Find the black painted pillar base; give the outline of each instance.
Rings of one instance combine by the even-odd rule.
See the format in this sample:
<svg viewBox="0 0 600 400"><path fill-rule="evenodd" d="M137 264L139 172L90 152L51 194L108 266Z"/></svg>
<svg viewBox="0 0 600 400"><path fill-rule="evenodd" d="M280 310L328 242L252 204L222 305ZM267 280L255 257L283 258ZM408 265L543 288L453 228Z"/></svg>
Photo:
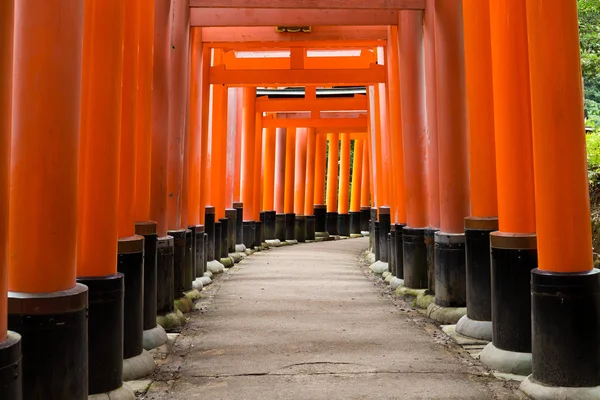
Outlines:
<svg viewBox="0 0 600 400"><path fill-rule="evenodd" d="M88 312L88 344L89 370L88 376L89 382L88 394L92 395L111 392L121 387L123 383L123 348L124 316L124 291L125 277L121 272L113 275L102 277L77 277L78 283L88 286L89 307ZM156 326L156 313L154 319Z"/></svg>
<svg viewBox="0 0 600 400"><path fill-rule="evenodd" d="M235 246L237 242L237 229L236 225L237 221L237 210L233 208L231 209L226 209L225 213L227 220L227 233L228 253L235 253Z"/></svg>
<svg viewBox="0 0 600 400"><path fill-rule="evenodd" d="M171 236L166 236L164 237L159 237L157 241L157 315L163 315L168 314L174 310L174 238Z"/></svg>
<svg viewBox="0 0 600 400"><path fill-rule="evenodd" d="M425 229L421 228L413 228L407 226L403 228L402 236L403 240L403 273L404 285L409 288L418 289L423 289L427 288L428 280L427 250L425 242Z"/></svg>
<svg viewBox="0 0 600 400"><path fill-rule="evenodd" d="M216 261L220 261L222 253L222 229L221 222L216 220L215 224L215 228L214 249L214 258Z"/></svg>
<svg viewBox="0 0 600 400"><path fill-rule="evenodd" d="M40 294L13 292L8 292L8 328L22 336L22 399L67 400L88 400L88 289L85 285L77 284L72 288L64 291Z"/></svg>
<svg viewBox="0 0 600 400"><path fill-rule="evenodd" d="M235 202L232 204L232 208L236 209L237 213L236 216L236 243L234 244L244 244L243 235L243 203L241 202Z"/></svg>
<svg viewBox="0 0 600 400"><path fill-rule="evenodd" d="M282 242L286 240L286 223L285 214L276 214L276 239L282 241Z"/></svg>
<svg viewBox="0 0 600 400"><path fill-rule="evenodd" d="M212 206L205 206L205 232L208 236L207 249L206 248L207 256L207 262L215 260L215 240L216 236L215 227L215 208Z"/></svg>
<svg viewBox="0 0 600 400"><path fill-rule="evenodd" d="M309 241L313 241L316 239L315 222L315 216L313 215L307 215L306 217L305 215L306 221L306 240Z"/></svg>
<svg viewBox="0 0 600 400"><path fill-rule="evenodd" d="M8 336L4 341L0 342L0 393L3 399L12 400L22 400L22 369L21 336L17 333L8 330Z"/></svg>
<svg viewBox="0 0 600 400"><path fill-rule="evenodd" d="M496 348L507 351L523 353L531 353L531 271L537 268L537 249L536 236L532 234L510 234L499 232L494 232L490 234L491 254L491 310L493 330L492 335L492 343Z"/></svg>
<svg viewBox="0 0 600 400"><path fill-rule="evenodd" d="M406 226L403 224L395 224L395 236L392 237L392 239L395 243L393 247L393 250L395 253L394 257L396 266L396 277L400 279L404 279L404 262L403 239L403 228Z"/></svg>
<svg viewBox="0 0 600 400"><path fill-rule="evenodd" d="M173 238L174 246L173 271L173 293L175 298L180 298L184 295L185 289L184 280L185 276L186 252L186 235L187 229L181 229L177 230L171 230L167 232Z"/></svg>
<svg viewBox="0 0 600 400"><path fill-rule="evenodd" d="M490 233L498 230L498 220L495 216L490 218L468 217L465 221L466 255L466 290L467 314L462 323L457 324L457 332L465 336L491 340L491 298L490 251ZM484 330L482 322L488 322L489 327ZM468 326L474 326L479 325L478 329L472 329Z"/></svg>
<svg viewBox="0 0 600 400"><path fill-rule="evenodd" d="M260 224L261 227L260 232L260 236L259 241L262 245L263 242L265 242L265 226L266 216L265 211L261 211L259 212Z"/></svg>
<svg viewBox="0 0 600 400"><path fill-rule="evenodd" d="M228 232L229 220L226 218L221 218L223 219L219 219L220 225L221 226L220 245L221 252L220 253L220 258L227 258L229 254Z"/></svg>
<svg viewBox="0 0 600 400"><path fill-rule="evenodd" d="M157 241L158 237L157 232L157 224L153 221L148 221L144 222L139 222L135 224L135 234L144 237L144 275L143 298L144 305L143 322L143 329L148 330L156 327L157 305ZM91 296L91 287L90 290L90 308L92 303Z"/></svg>
<svg viewBox="0 0 600 400"><path fill-rule="evenodd" d="M335 236L339 234L338 227L338 213L336 212L327 212L326 215L326 230L329 235Z"/></svg>
<svg viewBox="0 0 600 400"><path fill-rule="evenodd" d="M600 302L600 270L596 269L579 273L556 273L535 269L531 272L532 312L532 380L545 386L560 387L583 387L590 388L600 386Z"/></svg>
<svg viewBox="0 0 600 400"><path fill-rule="evenodd" d="M207 251L208 247L208 236L205 231L204 236L204 250L203 248L204 254L204 258L203 262L201 275L198 275L198 277L204 276L204 274L208 271L207 267L208 261ZM197 273L201 273L198 270Z"/></svg>
<svg viewBox="0 0 600 400"><path fill-rule="evenodd" d="M350 212L349 214L350 220L349 225L350 223L350 234L354 234L356 235L361 234L361 213L359 212Z"/></svg>
<svg viewBox="0 0 600 400"><path fill-rule="evenodd" d="M349 237L350 235L350 214L338 214L338 234L341 236L345 237Z"/></svg>
<svg viewBox="0 0 600 400"><path fill-rule="evenodd" d="M263 223L260 221L255 221L254 241L253 243L254 247L259 247L262 245L263 233Z"/></svg>
<svg viewBox="0 0 600 400"><path fill-rule="evenodd" d="M370 208L369 231L369 246L371 250L376 256L376 260L378 259L377 255L378 255L377 249L378 245L378 241L376 237L376 226L378 226L377 221L378 215L377 208Z"/></svg>
<svg viewBox="0 0 600 400"><path fill-rule="evenodd" d="M244 221L243 224L243 235L244 243L243 243L247 249L251 249L254 247L255 235L255 222L253 221Z"/></svg>
<svg viewBox="0 0 600 400"><path fill-rule="evenodd" d="M361 207L360 214L360 233L367 232L371 232L370 225L371 211L371 207L367 206L363 207Z"/></svg>
<svg viewBox="0 0 600 400"><path fill-rule="evenodd" d="M315 232L323 234L327 232L327 214L326 205L314 205L315 227Z"/></svg>
<svg viewBox="0 0 600 400"><path fill-rule="evenodd" d="M295 240L295 217L296 217L294 213L286 213L285 216L285 240Z"/></svg>
<svg viewBox="0 0 600 400"><path fill-rule="evenodd" d="M395 256L396 256L395 245L395 238L396 234L395 225L391 223L387 242L389 258L388 264L390 273L394 276L398 275L397 274L397 266Z"/></svg>
<svg viewBox="0 0 600 400"><path fill-rule="evenodd" d="M263 226L265 240L272 240L276 239L276 211L265 211L265 222Z"/></svg>
<svg viewBox="0 0 600 400"><path fill-rule="evenodd" d="M435 237L435 304L445 307L466 307L466 278L465 237L464 233L455 234L455 233L436 232ZM406 264L405 266L405 282L406 280ZM406 236L404 240L406 243Z"/></svg>
<svg viewBox="0 0 600 400"><path fill-rule="evenodd" d="M195 268L193 278L194 281L195 278L203 276L205 268L205 247L204 240L205 234L203 225L195 225L190 228L193 234L195 244L194 248L195 252Z"/></svg>
<svg viewBox="0 0 600 400"><path fill-rule="evenodd" d="M428 278L427 295L435 295L435 234L440 230L436 228L427 227L425 230L424 238L427 251L427 258Z"/></svg>
<svg viewBox="0 0 600 400"><path fill-rule="evenodd" d="M124 317L123 350L123 358L126 359L140 355L143 351L143 290L144 268L144 238L140 236L136 235L131 237L118 239L118 257L117 270L125 276ZM185 231L184 229L183 243L185 246Z"/></svg>
<svg viewBox="0 0 600 400"><path fill-rule="evenodd" d="M380 260L381 257L380 252L380 233L379 222L375 220L374 225L374 233L371 237L373 238L372 245L372 252L373 252L375 256L375 260Z"/></svg>
<svg viewBox="0 0 600 400"><path fill-rule="evenodd" d="M304 216L300 216L300 215L295 217L295 232L294 239L301 243L306 242L306 217Z"/></svg>
<svg viewBox="0 0 600 400"><path fill-rule="evenodd" d="M192 290L192 284L195 279L195 254L194 245L195 239L193 233L191 229L187 229L185 237L186 241L185 252L185 260L182 277L182 282L183 292L187 292Z"/></svg>
<svg viewBox="0 0 600 400"><path fill-rule="evenodd" d="M390 208L387 206L383 206L379 208L379 252L380 258L377 259L383 262L388 262L389 258L387 242L387 238L390 231L391 218L390 217Z"/></svg>

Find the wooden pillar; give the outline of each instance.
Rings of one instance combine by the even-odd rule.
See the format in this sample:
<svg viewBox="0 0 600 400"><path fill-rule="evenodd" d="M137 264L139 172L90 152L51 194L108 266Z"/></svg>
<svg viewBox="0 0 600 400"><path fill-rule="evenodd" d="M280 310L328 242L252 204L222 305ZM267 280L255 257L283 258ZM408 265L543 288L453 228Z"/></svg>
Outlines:
<svg viewBox="0 0 600 400"><path fill-rule="evenodd" d="M193 27L190 34L191 45L191 55L190 94L190 141L187 147L189 162L188 221L191 225L197 225L201 223L201 214L205 214L201 209L201 161L202 127L202 110L206 105L203 100L202 96L203 62L203 50L201 28Z"/></svg>
<svg viewBox="0 0 600 400"><path fill-rule="evenodd" d="M210 183L210 196L209 201L215 208L215 216L216 220L225 218L225 177L226 166L225 162L226 156L227 134L227 107L228 95L226 87L219 85L213 85L211 123L210 141L211 145L209 159L210 164L209 168L211 176ZM215 50L214 64L219 66L222 62L222 49Z"/></svg>
<svg viewBox="0 0 600 400"><path fill-rule="evenodd" d="M327 199L326 201L328 213L337 212L338 188L338 173L339 151L339 133L328 134L328 139L329 149L327 161Z"/></svg>
<svg viewBox="0 0 600 400"><path fill-rule="evenodd" d="M200 110L194 110L194 112L199 112L199 118L198 126L193 129L200 129L201 138L200 143L200 183L199 208L200 224L205 225L206 207L209 203L210 184L211 180L209 172L209 145L210 131L211 101L211 86L209 82L211 62L211 49L207 45L203 45L202 50L202 56L200 64L200 69L201 75L199 79ZM193 69L193 73L200 72Z"/></svg>
<svg viewBox="0 0 600 400"><path fill-rule="evenodd" d="M295 158L296 136L296 129L288 129L286 133L285 175L284 209L284 213L289 214L294 213L294 199L295 177Z"/></svg>
<svg viewBox="0 0 600 400"><path fill-rule="evenodd" d="M243 88L236 88L237 94L236 128L235 154L234 165L234 185L233 202L240 202L241 194L240 190L241 188L241 165L242 143L242 120L243 98Z"/></svg>
<svg viewBox="0 0 600 400"><path fill-rule="evenodd" d="M310 216L314 216L314 209L315 201L314 203L315 189L315 170L316 152L317 136L315 128L309 128L307 134L307 150L306 173L306 179L304 215Z"/></svg>
<svg viewBox="0 0 600 400"><path fill-rule="evenodd" d="M241 186L241 199L244 204L244 221L253 221L254 213L253 195L254 187L254 162L255 146L256 114L255 108L256 96L256 88L243 88L242 130L242 155Z"/></svg>
<svg viewBox="0 0 600 400"><path fill-rule="evenodd" d="M340 136L340 166L339 179L338 214L348 214L349 210L349 197L350 175L350 141L347 133L342 133Z"/></svg>
<svg viewBox="0 0 600 400"><path fill-rule="evenodd" d="M274 195L275 209L278 214L284 214L285 204L285 171L287 139L287 132L285 128L276 128L276 150L275 173L275 191Z"/></svg>
<svg viewBox="0 0 600 400"><path fill-rule="evenodd" d="M326 160L327 138L326 134L318 134L316 137L315 166L314 195L314 199L313 203L316 205L325 205L325 190L326 168Z"/></svg>
<svg viewBox="0 0 600 400"><path fill-rule="evenodd" d="M236 150L238 130L238 117L237 113L238 109L238 96L239 92L237 88L233 88L229 87L227 90L227 136L225 154L226 171L225 190L225 207L230 210L232 209L234 200L234 191L236 172Z"/></svg>
<svg viewBox="0 0 600 400"><path fill-rule="evenodd" d="M274 204L275 198L275 179L276 157L276 151L277 133L275 128L267 128L265 133L264 146L264 187L263 206L263 210L268 211L275 210Z"/></svg>
<svg viewBox="0 0 600 400"><path fill-rule="evenodd" d="M352 186L351 199L350 212L360 212L361 200L361 195L363 187L363 163L364 147L364 139L359 139L354 141L354 154L352 176Z"/></svg>
<svg viewBox="0 0 600 400"><path fill-rule="evenodd" d="M255 132L254 162L253 166L254 172L254 195L253 199L254 203L254 210L253 221L260 222L260 213L262 210L262 200L263 178L263 154L262 156L263 140L262 113L257 113L255 119L255 127L254 134Z"/></svg>
<svg viewBox="0 0 600 400"><path fill-rule="evenodd" d="M369 157L369 151L368 147L365 142L363 145L362 166L361 190L360 195L360 206L365 207L370 206L370 184L371 178L369 164L370 164Z"/></svg>
<svg viewBox="0 0 600 400"><path fill-rule="evenodd" d="M307 159L307 142L309 133L307 128L296 128L296 138L294 180L294 206L293 204L294 213L298 216L304 215L305 203L306 173Z"/></svg>

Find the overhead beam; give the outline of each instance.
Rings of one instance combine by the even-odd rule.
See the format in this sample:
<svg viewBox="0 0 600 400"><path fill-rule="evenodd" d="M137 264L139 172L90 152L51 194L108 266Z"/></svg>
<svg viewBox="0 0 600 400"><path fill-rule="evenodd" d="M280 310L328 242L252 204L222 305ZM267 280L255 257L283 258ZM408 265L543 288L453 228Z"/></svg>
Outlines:
<svg viewBox="0 0 600 400"><path fill-rule="evenodd" d="M382 45L387 39L387 26L315 26L310 33L277 33L274 27L202 27L202 42L209 43L211 47L232 47L240 42L245 43L244 47L267 48L293 47L295 42L300 42L297 47L312 47L306 44L314 46L316 41L335 42L346 47L374 47Z"/></svg>
<svg viewBox="0 0 600 400"><path fill-rule="evenodd" d="M357 128L353 128L347 127L346 128L340 127L331 127L329 128L316 128L316 134L342 133L357 134L359 139L360 138L367 137L364 133L366 129L361 127Z"/></svg>
<svg viewBox="0 0 600 400"><path fill-rule="evenodd" d="M190 11L191 25L203 27L240 27L263 26L328 26L377 25L381 26L398 24L398 10L368 10L326 9L306 9L302 10L277 8L279 9L227 8L220 7L206 8L191 7Z"/></svg>
<svg viewBox="0 0 600 400"><path fill-rule="evenodd" d="M279 119L329 119L331 120L336 119L346 120L344 119L365 119L366 124L366 111L352 112L326 111L322 112L318 112L316 116L308 112L297 112L277 113L276 118Z"/></svg>
<svg viewBox="0 0 600 400"><path fill-rule="evenodd" d="M322 111L366 111L367 105L366 96L358 96L353 98L318 98L313 100L299 99L268 99L264 97L258 98L256 102L256 112L292 112L311 111L315 110Z"/></svg>
<svg viewBox="0 0 600 400"><path fill-rule="evenodd" d="M271 118L262 118L262 127L266 129L271 128L324 128L331 129L338 128L343 129L360 128L364 132L367 128L367 117L362 117L360 118L318 118L314 119L310 118L279 118L275 119Z"/></svg>
<svg viewBox="0 0 600 400"><path fill-rule="evenodd" d="M190 0L190 6L195 7L214 8L212 7L231 8L251 8L304 9L388 9L392 10L411 9L425 9L425 0L326 0L299 0L295 1L291 0Z"/></svg>
<svg viewBox="0 0 600 400"><path fill-rule="evenodd" d="M293 57L269 58L236 58L232 51L225 55L224 63L227 70L257 70L255 69L268 70L291 69ZM373 62L372 57L305 57L303 59L303 69L368 69Z"/></svg>
<svg viewBox="0 0 600 400"><path fill-rule="evenodd" d="M265 86L269 87L284 86L303 86L308 85L331 86L353 86L368 85L386 82L386 70L385 66L373 64L369 69L359 70L328 70L324 69L300 70L226 70L224 66L219 66L211 67L210 76L210 83L232 86Z"/></svg>

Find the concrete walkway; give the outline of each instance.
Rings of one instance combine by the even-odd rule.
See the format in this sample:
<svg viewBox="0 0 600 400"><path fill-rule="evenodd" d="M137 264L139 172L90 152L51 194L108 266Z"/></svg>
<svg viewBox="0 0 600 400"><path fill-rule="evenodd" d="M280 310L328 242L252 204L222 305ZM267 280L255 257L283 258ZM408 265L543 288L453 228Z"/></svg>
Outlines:
<svg viewBox="0 0 600 400"><path fill-rule="evenodd" d="M404 304L392 301L383 289L369 280L358 266L359 255L367 248L367 238L298 245L258 253L246 259L215 284L215 297L199 303L188 324L175 343L172 353L160 368L150 389L143 398L148 400L209 399L328 399L516 399L523 398L515 389L515 384L494 379L484 367L447 341L436 327Z"/></svg>

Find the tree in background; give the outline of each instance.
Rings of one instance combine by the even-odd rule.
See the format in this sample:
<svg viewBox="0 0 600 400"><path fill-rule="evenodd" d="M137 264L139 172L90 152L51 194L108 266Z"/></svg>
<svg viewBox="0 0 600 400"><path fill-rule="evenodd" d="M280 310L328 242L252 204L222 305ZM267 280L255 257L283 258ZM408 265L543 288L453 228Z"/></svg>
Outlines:
<svg viewBox="0 0 600 400"><path fill-rule="evenodd" d="M580 33L582 65L582 69L585 92L585 108L588 119L588 126L600 129L600 0L578 0Z"/></svg>

